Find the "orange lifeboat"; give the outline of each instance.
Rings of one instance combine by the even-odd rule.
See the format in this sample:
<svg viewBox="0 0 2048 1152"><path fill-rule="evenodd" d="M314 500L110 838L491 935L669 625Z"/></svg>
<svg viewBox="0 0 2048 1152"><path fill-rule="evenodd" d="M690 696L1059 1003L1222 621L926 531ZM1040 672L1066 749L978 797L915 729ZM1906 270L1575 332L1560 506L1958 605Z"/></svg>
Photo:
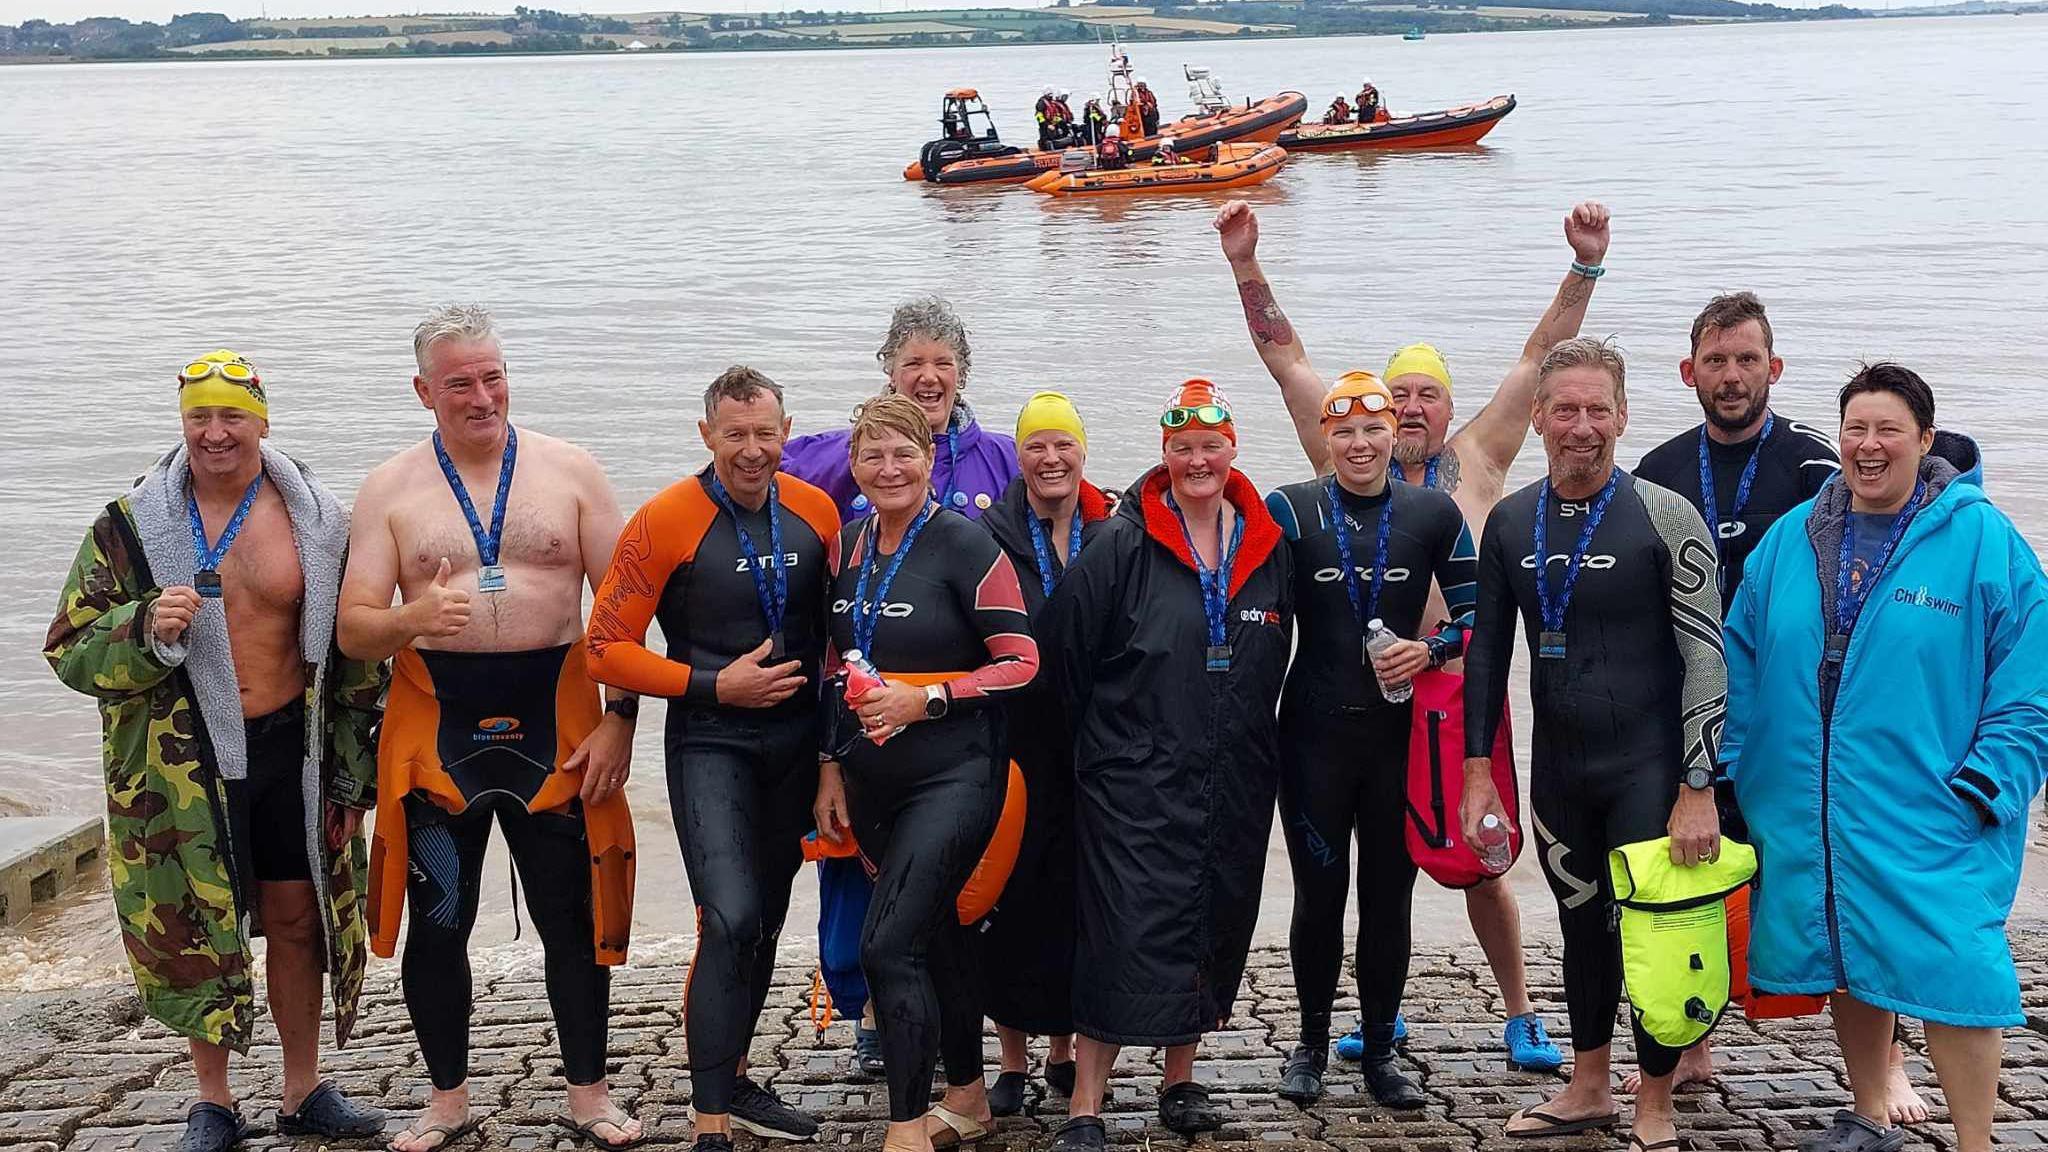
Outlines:
<svg viewBox="0 0 2048 1152"><path fill-rule="evenodd" d="M1045 172L1026 184L1033 191L1059 197L1089 195L1153 193L1199 193L1241 188L1262 183L1275 175L1287 157L1286 151L1271 143L1229 143L1212 146L1206 159L1166 164L1135 162L1127 168Z"/></svg>
<svg viewBox="0 0 2048 1152"><path fill-rule="evenodd" d="M1181 154L1191 155L1214 144L1273 141L1300 121L1307 109L1307 98L1302 92L1282 92L1259 102L1215 112L1188 116L1161 126L1158 135L1130 141L1134 161L1149 161L1161 138L1172 138ZM1058 171L1065 151L1033 151L1017 155L965 160L951 164L926 179L944 185L1030 180L1037 176Z"/></svg>
<svg viewBox="0 0 2048 1152"><path fill-rule="evenodd" d="M1513 95L1502 95L1480 104L1431 112L1394 117L1368 124L1300 125L1278 135L1277 142L1291 151L1324 151L1366 149L1422 149L1461 146L1478 142L1517 106Z"/></svg>

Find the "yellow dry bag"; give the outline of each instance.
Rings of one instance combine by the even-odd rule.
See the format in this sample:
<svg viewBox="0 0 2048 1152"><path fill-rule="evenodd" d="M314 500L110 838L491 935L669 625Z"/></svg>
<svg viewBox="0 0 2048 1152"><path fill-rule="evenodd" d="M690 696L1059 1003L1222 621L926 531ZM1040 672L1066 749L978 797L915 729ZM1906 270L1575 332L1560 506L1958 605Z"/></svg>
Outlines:
<svg viewBox="0 0 2048 1152"><path fill-rule="evenodd" d="M1611 879L1618 907L1625 981L1636 1024L1650 1037L1671 1048L1687 1048L1709 1034L1730 1000L1730 980L1725 897L1750 882L1758 867L1752 846L1723 838L1718 859L1688 868L1671 861L1669 836L1612 849L1609 858Z"/></svg>

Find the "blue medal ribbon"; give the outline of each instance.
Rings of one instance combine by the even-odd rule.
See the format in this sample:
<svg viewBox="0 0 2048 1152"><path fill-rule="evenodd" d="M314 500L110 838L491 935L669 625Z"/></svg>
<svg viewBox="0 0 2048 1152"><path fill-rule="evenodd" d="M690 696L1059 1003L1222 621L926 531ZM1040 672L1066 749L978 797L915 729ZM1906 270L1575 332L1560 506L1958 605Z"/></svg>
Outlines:
<svg viewBox="0 0 2048 1152"><path fill-rule="evenodd" d="M210 546L206 540L204 523L194 494L188 492L188 515L195 553L195 590L207 598L221 598L220 567L243 527L261 488L264 474L259 470L242 497L217 543Z"/></svg>
<svg viewBox="0 0 2048 1152"><path fill-rule="evenodd" d="M1724 549L1717 506L1717 492L1711 464L1707 426L1703 423L1699 434L1698 455L1704 517L1714 541L1717 559L1721 559ZM1739 521L1748 502L1757 472L1762 448L1774 429L1775 414L1768 414L1740 476L1733 506L1728 513L1730 521Z"/></svg>
<svg viewBox="0 0 2048 1152"><path fill-rule="evenodd" d="M964 496L958 492L958 467L957 432L950 427L944 436L948 452L948 476L945 487L940 496L940 505L948 507L964 507L966 502Z"/></svg>
<svg viewBox="0 0 2048 1152"><path fill-rule="evenodd" d="M1553 599L1548 578L1548 565L1551 557L1547 544L1547 520L1552 488L1547 475L1540 487L1533 532L1533 551L1536 564L1535 583L1542 629L1538 653L1541 658L1560 659L1564 656L1564 622L1588 553L1598 528L1618 487L1620 469L1612 469L1604 486L1592 503L1574 550L1567 560L1564 582L1560 593Z"/></svg>
<svg viewBox="0 0 2048 1152"><path fill-rule="evenodd" d="M739 545L753 579L758 600L771 641L779 636L786 613L788 594L788 572L783 566L784 551L780 517L778 483L771 478L767 493L765 508L767 513L773 562L771 566L765 565L727 490L713 469L708 478L708 489L713 498L733 521ZM767 568L772 566L772 578Z"/></svg>
<svg viewBox="0 0 2048 1152"><path fill-rule="evenodd" d="M1368 597L1362 605L1351 545L1349 519L1340 501L1338 482L1334 477L1328 481L1326 494L1346 591L1362 635L1368 621L1379 617L1378 609L1389 553L1393 492L1389 490L1385 492L1386 501L1378 521L1374 563Z"/></svg>
<svg viewBox="0 0 2048 1152"><path fill-rule="evenodd" d="M509 493L516 465L517 447L517 429L508 425L490 528L486 534L473 502L455 465L446 449L438 428L433 435L432 440L439 465L465 517L477 547L480 561L485 568L497 568ZM494 590L486 586L486 579L480 574L479 586L481 590ZM496 575L499 589L503 588L503 574L501 569Z"/></svg>
<svg viewBox="0 0 2048 1152"><path fill-rule="evenodd" d="M1177 518L1198 576L1203 598L1208 641L1207 670L1213 672L1228 671L1231 657L1227 636L1227 615L1234 562L1245 531L1245 517L1239 514L1217 569L1207 568L1194 542L1185 516L1169 490L1164 499ZM1219 506L1217 531L1219 542L1222 538L1223 511Z"/></svg>
<svg viewBox="0 0 2048 1152"><path fill-rule="evenodd" d="M1027 517L1043 591L1048 600L1053 594L1058 579L1054 574L1054 558L1043 524L1027 504ZM1078 560L1082 547L1083 515L1077 503L1071 519L1067 560L1062 572Z"/></svg>
<svg viewBox="0 0 2048 1152"><path fill-rule="evenodd" d="M1926 488L1925 481L1917 481L1911 497L1895 516L1887 538L1875 561L1859 581L1852 581L1851 572L1855 550L1856 518L1852 508L1846 512L1838 565L1834 628L1827 644L1826 659L1838 663L1846 654L1847 640L1874 585L1881 579L1911 519L1923 500Z"/></svg>
<svg viewBox="0 0 2048 1152"><path fill-rule="evenodd" d="M1437 488L1441 453L1430 457L1426 462L1422 487L1432 489ZM1389 460L1390 473L1394 478L1405 482L1407 479L1403 465L1397 460Z"/></svg>
<svg viewBox="0 0 2048 1152"><path fill-rule="evenodd" d="M877 565L880 532L879 511L873 519L852 606L853 620L853 648L863 652L872 664L875 660L872 643L889 592L897 575L922 530L933 514L933 506L927 503L905 533L878 585L872 603L868 598L868 590Z"/></svg>

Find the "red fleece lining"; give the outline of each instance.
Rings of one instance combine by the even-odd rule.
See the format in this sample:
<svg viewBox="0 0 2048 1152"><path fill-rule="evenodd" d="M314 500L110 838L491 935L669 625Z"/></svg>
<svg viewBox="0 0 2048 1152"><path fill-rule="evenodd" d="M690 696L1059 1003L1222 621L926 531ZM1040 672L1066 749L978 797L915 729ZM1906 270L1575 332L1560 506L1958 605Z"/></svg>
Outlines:
<svg viewBox="0 0 2048 1152"><path fill-rule="evenodd" d="M1229 592L1233 599L1253 572L1258 569L1282 540L1282 530L1272 518L1251 482L1239 471L1232 469L1226 482L1225 496L1245 521L1245 533L1235 560ZM1199 571L1177 517L1164 501L1169 482L1165 468L1161 466L1145 479L1141 489L1140 502L1148 534L1167 549L1192 571Z"/></svg>
<svg viewBox="0 0 2048 1152"><path fill-rule="evenodd" d="M1083 479L1078 490L1078 507L1084 524L1093 523L1107 518L1114 513L1107 495L1099 488Z"/></svg>

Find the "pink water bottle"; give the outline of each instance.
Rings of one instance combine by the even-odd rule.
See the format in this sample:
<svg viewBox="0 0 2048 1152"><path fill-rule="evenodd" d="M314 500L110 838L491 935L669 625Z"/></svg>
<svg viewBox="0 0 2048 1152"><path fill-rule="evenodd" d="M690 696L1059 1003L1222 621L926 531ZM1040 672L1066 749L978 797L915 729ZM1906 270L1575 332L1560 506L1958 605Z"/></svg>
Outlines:
<svg viewBox="0 0 2048 1152"><path fill-rule="evenodd" d="M872 691L885 685L884 679L860 649L849 649L844 655L846 684L845 695L848 705L854 705ZM878 745L886 741L891 733L870 734L869 739Z"/></svg>
<svg viewBox="0 0 2048 1152"><path fill-rule="evenodd" d="M1490 874L1498 876L1505 873L1512 864L1510 833L1505 823L1496 815L1490 813L1483 817L1475 845L1483 868Z"/></svg>

